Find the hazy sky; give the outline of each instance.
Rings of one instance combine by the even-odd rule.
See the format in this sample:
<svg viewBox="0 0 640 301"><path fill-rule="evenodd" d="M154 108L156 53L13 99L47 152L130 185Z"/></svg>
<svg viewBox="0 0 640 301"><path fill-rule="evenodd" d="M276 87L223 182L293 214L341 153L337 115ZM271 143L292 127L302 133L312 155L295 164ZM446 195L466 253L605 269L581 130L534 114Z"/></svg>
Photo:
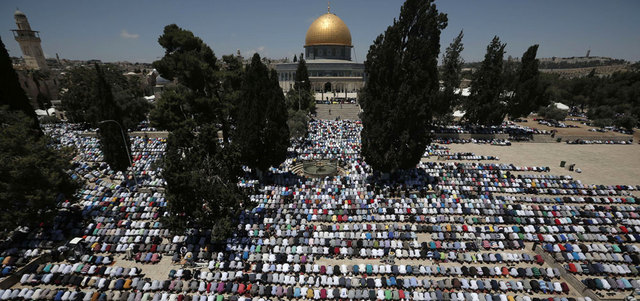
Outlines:
<svg viewBox="0 0 640 301"><path fill-rule="evenodd" d="M234 53L239 49L245 57L255 52L271 58L291 57L303 51L305 33L313 20L327 11L327 2L316 0L230 0L226 1L164 0L110 0L106 1L80 0L48 1L0 0L0 35L12 56L22 56L10 30L16 28L13 13L17 7L27 15L33 29L40 31L43 49L47 57L54 57L57 52L61 58L78 59L100 59L104 61L128 60L134 62L152 62L164 54L157 40L165 25L175 23L202 38L218 55ZM441 0L436 2L440 11L448 14L449 22L441 37L441 45L443 50L462 28L465 32L463 57L468 61L477 61L483 58L486 46L494 35L498 35L507 45L507 54L519 58L530 44L540 43L538 57L552 57L583 56L589 48L592 56L607 56L635 61L640 60L640 0L534 0ZM331 4L332 12L344 20L351 31L357 61L364 60L370 44L398 16L403 0L333 0Z"/></svg>

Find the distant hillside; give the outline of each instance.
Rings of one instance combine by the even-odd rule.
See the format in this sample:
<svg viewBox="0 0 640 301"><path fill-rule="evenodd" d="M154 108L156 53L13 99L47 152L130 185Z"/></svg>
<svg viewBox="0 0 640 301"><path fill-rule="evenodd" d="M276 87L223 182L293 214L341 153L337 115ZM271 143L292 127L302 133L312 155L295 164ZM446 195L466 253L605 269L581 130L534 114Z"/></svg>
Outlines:
<svg viewBox="0 0 640 301"><path fill-rule="evenodd" d="M540 72L558 74L561 76L569 78L585 76L595 69L595 74L599 76L611 75L615 72L622 71L627 71L631 70L630 65L628 64L620 64L616 65L604 65L588 67L578 68L568 68L544 69L540 68Z"/></svg>
<svg viewBox="0 0 640 301"><path fill-rule="evenodd" d="M586 75L594 69L599 76L611 74L618 71L626 71L630 70L632 65L628 62L622 59L616 59L607 57L587 56L582 57L571 57L561 58L557 57L545 58L539 58L540 63L539 68L541 72L559 74L565 77L573 77ZM463 73L464 77L469 78L473 72L481 65L481 62L466 62L463 66ZM512 58L512 61L519 62L519 58Z"/></svg>
<svg viewBox="0 0 640 301"><path fill-rule="evenodd" d="M553 57L551 58L540 58L540 69L563 69L586 68L590 68L602 66L622 65L628 63L622 59L615 59L607 57L577 57L561 58Z"/></svg>

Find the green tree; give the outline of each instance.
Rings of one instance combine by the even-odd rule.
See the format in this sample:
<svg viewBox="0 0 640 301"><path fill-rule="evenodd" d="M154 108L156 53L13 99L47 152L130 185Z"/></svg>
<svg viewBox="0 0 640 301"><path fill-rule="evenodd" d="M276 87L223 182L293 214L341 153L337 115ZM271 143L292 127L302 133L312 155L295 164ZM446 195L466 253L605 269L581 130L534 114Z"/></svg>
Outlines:
<svg viewBox="0 0 640 301"><path fill-rule="evenodd" d="M567 115L567 112L563 110L559 109L554 105L550 105L541 109L538 113L541 117L542 116L547 119L558 121L564 121Z"/></svg>
<svg viewBox="0 0 640 301"><path fill-rule="evenodd" d="M464 108L466 112L465 119L472 123L486 125L496 125L501 124L504 119L505 113L505 108L504 103L505 97L503 72L503 58L506 44L502 44L496 35L487 48L487 52L483 61L479 69L475 73L471 85L471 94L465 103Z"/></svg>
<svg viewBox="0 0 640 301"><path fill-rule="evenodd" d="M287 123L291 137L292 138L303 138L306 136L308 129L308 125L309 117L305 111L299 111L289 110L288 114L289 116Z"/></svg>
<svg viewBox="0 0 640 301"><path fill-rule="evenodd" d="M130 142L128 135L121 127L123 123L122 117L124 113L115 101L111 88L102 69L97 63L95 65L97 76L97 81L96 94L97 102L95 106L100 109L94 121L99 127L97 132L105 162L114 170L119 171L126 171L130 164L129 152Z"/></svg>
<svg viewBox="0 0 640 301"><path fill-rule="evenodd" d="M165 49L165 55L159 60L154 62L153 66L157 69L161 76L169 80L177 80L178 84L187 88L190 93L183 93L181 107L184 115L193 120L191 124L195 126L204 124L215 123L220 124L225 143L229 140L235 96L233 94L234 89L228 89L238 85L237 83L230 83L225 80L238 77L236 73L241 72L241 63L233 56L228 57L219 63L212 49L190 31L181 28L174 24L165 26L163 33L158 40L159 44ZM163 120L151 120L162 128L169 128L173 125L162 125ZM164 116L166 112L155 112L151 116ZM175 95L170 95L170 102L176 101ZM168 118L175 121L177 118Z"/></svg>
<svg viewBox="0 0 640 301"><path fill-rule="evenodd" d="M311 83L309 77L308 70L305 61L301 54L301 57L298 61L298 63L295 75L295 81L293 89L292 97L296 98L295 102L292 101L288 108L295 110L303 110L312 112L315 111L315 103L313 95L311 88Z"/></svg>
<svg viewBox="0 0 640 301"><path fill-rule="evenodd" d="M377 171L388 172L398 169L414 168L422 156L429 141L429 130L433 116L433 108L438 101L439 89L437 64L440 48L440 34L447 24L447 15L438 12L433 0L407 0L402 6L399 18L382 34L378 36L369 50L365 64L365 69L368 76L364 87L361 92L360 101L363 111L361 115L363 124L362 139L362 153L365 160Z"/></svg>
<svg viewBox="0 0 640 301"><path fill-rule="evenodd" d="M158 40L159 44L165 49L165 54L160 60L153 62L153 65L163 77L169 80L177 79L181 83L198 94L209 96L214 95L218 89L219 82L217 74L218 68L217 63L217 59L212 49L190 31L181 28L174 24L170 24L165 27L163 33Z"/></svg>
<svg viewBox="0 0 640 301"><path fill-rule="evenodd" d="M262 63L259 54L254 54L251 63L246 69L238 109L237 127L233 141L238 145L241 155L241 159L244 164L258 171L258 175L271 166L277 166L285 160L287 148L289 144L289 130L287 126L288 113L286 109L284 95L278 83L277 73L275 71L269 72L268 68Z"/></svg>
<svg viewBox="0 0 640 301"><path fill-rule="evenodd" d="M460 88L461 78L461 71L464 60L460 55L464 48L462 41L463 35L463 30L459 34L447 48L444 57L442 67L442 75L441 79L443 83L443 87L439 103L436 107L437 116L445 116L451 114L454 107L459 104L459 95L455 93L455 90Z"/></svg>
<svg viewBox="0 0 640 301"><path fill-rule="evenodd" d="M232 128L234 128L237 114L237 105L239 100L243 77L244 69L240 58L232 55L225 55L222 60L223 64L221 68L221 89L220 93L222 110L221 108L222 132L225 133L224 138L225 145L229 143L229 138L232 134Z"/></svg>
<svg viewBox="0 0 640 301"><path fill-rule="evenodd" d="M162 76L178 83L165 92L150 115L152 125L170 131L164 162L163 175L167 182L167 197L170 201L167 223L174 232L190 228L213 228L213 239L223 239L233 230L233 218L244 204L244 197L238 190L237 183L241 168L236 143L228 144L234 123L241 113L237 112L240 88L243 83L244 74L241 60L233 56L223 56L222 61L217 60L213 51L199 38L189 31L172 24L165 27L163 34L159 39L159 43L165 50L164 58L152 63ZM218 133L222 129L224 146L219 144Z"/></svg>
<svg viewBox="0 0 640 301"><path fill-rule="evenodd" d="M70 161L74 150L65 148L59 150L49 147L51 143L50 138L39 131L32 128L32 120L19 110L7 110L10 106L0 107L0 238L8 234L18 226L27 226L32 227L42 223L46 225L51 222L57 211L57 205L60 200L73 200L74 191L80 186L65 171L72 169Z"/></svg>
<svg viewBox="0 0 640 301"><path fill-rule="evenodd" d="M633 131L636 126L638 123L638 119L630 114L625 114L615 119L614 123L616 126L630 131Z"/></svg>
<svg viewBox="0 0 640 301"><path fill-rule="evenodd" d="M61 104L66 115L71 122L82 123L88 123L96 127L100 121L105 120L104 108L97 104L103 101L98 91L100 84L97 70L94 65L93 68L87 67L77 67L67 72L62 80ZM149 104L143 97L143 92L138 82L123 75L123 70L114 65L107 64L99 67L107 84L110 88L110 93L113 98L113 105L118 112L118 117L126 129L134 129L141 121L145 120L150 108Z"/></svg>
<svg viewBox="0 0 640 301"><path fill-rule="evenodd" d="M172 131L182 127L192 128L196 127L195 122L192 118L192 109L189 100L193 98L189 89L181 85L177 85L168 88L163 91L162 95L158 100L149 115L150 122L151 126L163 130Z"/></svg>
<svg viewBox="0 0 640 301"><path fill-rule="evenodd" d="M164 159L164 170L163 175L167 183L167 194L169 214L165 220L172 230L184 230L189 228L204 229L212 229L212 239L220 240L229 235L235 222L233 218L245 205L243 201L245 198L237 186L237 180L242 171L239 162L238 153L233 145L225 147L220 146L216 126L204 125L197 134L188 128L177 128L169 134L167 148Z"/></svg>
<svg viewBox="0 0 640 301"><path fill-rule="evenodd" d="M8 110L15 111L22 111L31 121L29 126L34 129L40 130L35 112L26 94L19 83L18 77L12 65L11 59L1 39L0 40L0 77L2 80L2 84L0 84L0 107L8 106Z"/></svg>
<svg viewBox="0 0 640 301"><path fill-rule="evenodd" d="M511 118L526 117L538 107L548 105L548 94L545 93L547 88L540 79L540 73L538 69L539 62L536 58L538 44L529 47L522 57L521 63L518 69L517 77L513 94L508 100L508 111Z"/></svg>

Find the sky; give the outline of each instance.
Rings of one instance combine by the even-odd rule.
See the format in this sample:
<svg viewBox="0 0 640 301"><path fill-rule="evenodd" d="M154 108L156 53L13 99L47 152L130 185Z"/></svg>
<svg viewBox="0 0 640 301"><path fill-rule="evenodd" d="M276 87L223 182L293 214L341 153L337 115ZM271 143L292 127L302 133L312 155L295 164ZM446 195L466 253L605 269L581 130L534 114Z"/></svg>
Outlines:
<svg viewBox="0 0 640 301"><path fill-rule="evenodd" d="M151 62L160 58L165 53L156 41L166 25L174 23L193 32L212 48L218 57L240 51L246 58L256 52L263 56L276 59L292 56L303 51L305 33L314 19L327 12L327 1L313 0L207 0L126 0L93 1L79 0L52 1L48 0L1 0L0 5L0 35L11 56L22 56L10 30L16 28L13 14L17 7L27 15L33 30L40 31L44 56L72 59L99 59L106 62L120 61ZM518 57L532 44L540 44L538 57L561 57L584 56L589 48L592 56L604 56L635 61L640 61L640 0L527 0L437 0L438 11L448 14L448 25L441 35L442 52L460 31L464 30L464 49L462 56L467 62L482 61L488 44L495 34L506 44L507 55ZM360 62L364 60L371 43L398 17L403 0L333 0L331 4L331 11L341 18L350 29L355 53L354 59Z"/></svg>

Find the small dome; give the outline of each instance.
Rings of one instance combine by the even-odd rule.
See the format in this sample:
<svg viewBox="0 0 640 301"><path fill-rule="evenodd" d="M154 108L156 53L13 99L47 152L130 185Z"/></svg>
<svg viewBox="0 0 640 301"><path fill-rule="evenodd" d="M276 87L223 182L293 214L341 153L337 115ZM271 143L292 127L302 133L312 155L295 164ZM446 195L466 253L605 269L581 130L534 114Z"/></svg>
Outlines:
<svg viewBox="0 0 640 301"><path fill-rule="evenodd" d="M26 15L22 12L20 10L16 10L14 14L14 17L21 16L26 17Z"/></svg>
<svg viewBox="0 0 640 301"><path fill-rule="evenodd" d="M156 78L156 85L164 84L168 84L172 82L171 81L159 75Z"/></svg>
<svg viewBox="0 0 640 301"><path fill-rule="evenodd" d="M349 29L343 21L337 16L331 13L326 13L315 20L310 26L306 34L305 42L305 46L324 45L333 45L352 46L351 34Z"/></svg>

